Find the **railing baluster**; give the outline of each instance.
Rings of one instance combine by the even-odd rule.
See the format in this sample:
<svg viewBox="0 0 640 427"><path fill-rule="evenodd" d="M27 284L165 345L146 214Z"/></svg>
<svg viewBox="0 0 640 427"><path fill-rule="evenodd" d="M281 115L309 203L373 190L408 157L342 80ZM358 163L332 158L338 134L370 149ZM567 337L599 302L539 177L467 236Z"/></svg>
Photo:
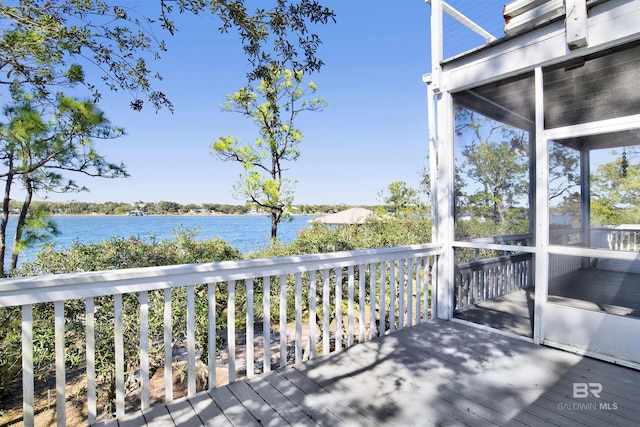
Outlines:
<svg viewBox="0 0 640 427"><path fill-rule="evenodd" d="M348 327L347 336L348 346L351 347L354 343L354 267L349 265L348 270Z"/></svg>
<svg viewBox="0 0 640 427"><path fill-rule="evenodd" d="M168 288L163 290L163 311L164 345L164 354L165 358L164 365L165 404L173 401L173 349L172 324L172 289Z"/></svg>
<svg viewBox="0 0 640 427"><path fill-rule="evenodd" d="M408 264L407 271L407 300L408 298L407 305L407 326L412 326L413 320L413 297L414 299L413 290L413 258L409 258L407 264Z"/></svg>
<svg viewBox="0 0 640 427"><path fill-rule="evenodd" d="M236 353L235 328L235 280L231 280L227 282L228 295L227 306L227 341L228 363L228 379L229 383L235 382L236 360L235 361Z"/></svg>
<svg viewBox="0 0 640 427"><path fill-rule="evenodd" d="M397 291L396 286L396 261L391 259L390 264L390 308L389 312L390 324L390 333L395 332L396 314L396 295Z"/></svg>
<svg viewBox="0 0 640 427"><path fill-rule="evenodd" d="M287 323L286 300L286 283L287 275L281 275L280 278L280 367L286 366L287 360Z"/></svg>
<svg viewBox="0 0 640 427"><path fill-rule="evenodd" d="M57 426L66 426L66 383L65 360L65 354L64 301L56 301L54 304L54 333L55 349L56 381L56 402Z"/></svg>
<svg viewBox="0 0 640 427"><path fill-rule="evenodd" d="M340 266L336 270L335 293L336 326L335 343L335 351L340 351L342 347L342 282L343 270Z"/></svg>
<svg viewBox="0 0 640 427"><path fill-rule="evenodd" d="M124 377L124 348L123 325L123 294L116 294L114 297L114 331L115 335L114 339L115 349L115 365L116 387L116 416L119 417L124 415L125 411L125 400Z"/></svg>
<svg viewBox="0 0 640 427"><path fill-rule="evenodd" d="M386 262L384 261L379 263L380 273L380 300L379 304L380 318L380 328L379 335L382 336L386 334Z"/></svg>
<svg viewBox="0 0 640 427"><path fill-rule="evenodd" d="M329 321L330 292L329 283L330 276L329 274L329 270L325 269L323 272L323 355L329 354L330 350Z"/></svg>
<svg viewBox="0 0 640 427"><path fill-rule="evenodd" d="M429 309L428 304L428 298L429 278L428 274L429 270L429 259L426 257L421 257L421 276L422 298L422 323L427 322L428 318L428 311Z"/></svg>
<svg viewBox="0 0 640 427"><path fill-rule="evenodd" d="M27 427L34 427L34 374L33 351L33 308L32 304L22 305L22 376L23 398L23 424Z"/></svg>
<svg viewBox="0 0 640 427"><path fill-rule="evenodd" d="M263 286L263 358L263 372L267 373L271 371L271 320L271 312L270 314L271 306L271 292L270 288L271 276L265 276L262 278Z"/></svg>
<svg viewBox="0 0 640 427"><path fill-rule="evenodd" d="M359 318L359 342L365 342L365 296L366 274L366 267L363 265L359 265L358 269L359 273L359 306L358 310Z"/></svg>
<svg viewBox="0 0 640 427"><path fill-rule="evenodd" d="M376 331L376 282L377 278L376 269L376 264L372 263L368 265L370 270L369 281L369 288L370 298L369 302L370 316L370 340L377 336Z"/></svg>
<svg viewBox="0 0 640 427"><path fill-rule="evenodd" d="M254 361L254 342L255 338L254 331L254 283L252 278L250 278L245 280L246 288L246 296L247 300L246 309L246 374L248 378L252 378L255 374Z"/></svg>
<svg viewBox="0 0 640 427"><path fill-rule="evenodd" d="M87 401L88 423L90 425L96 424L97 412L95 372L95 304L94 297L87 297L85 301L85 319L86 349L86 365L87 387Z"/></svg>
<svg viewBox="0 0 640 427"><path fill-rule="evenodd" d="M208 316L208 389L211 390L216 387L216 371L217 345L216 340L217 336L216 323L216 296L215 292L216 288L216 283L207 283L207 290Z"/></svg>
<svg viewBox="0 0 640 427"><path fill-rule="evenodd" d="M148 291L139 292L140 306L140 368L141 390L141 409L145 409L149 408L150 392L149 369L149 338L148 315L149 304L148 303Z"/></svg>
<svg viewBox="0 0 640 427"><path fill-rule="evenodd" d="M317 314L316 312L317 308L316 306L317 302L317 271L314 270L309 273L310 277L309 306L309 338L310 354L309 358L312 359L316 358L317 354L316 348L317 344L316 328Z"/></svg>
<svg viewBox="0 0 640 427"><path fill-rule="evenodd" d="M196 361L195 348L195 285L186 286L187 296L187 342L188 364L188 373L187 377L188 381L188 396L193 396L196 392L196 370L195 361Z"/></svg>
<svg viewBox="0 0 640 427"><path fill-rule="evenodd" d="M399 315L398 313L399 321L399 325L398 329L403 329L405 324L405 278L404 274L405 260L400 258L399 263L399 281L398 285L399 291Z"/></svg>
<svg viewBox="0 0 640 427"><path fill-rule="evenodd" d="M294 296L295 312L295 363L298 364L302 361L302 303L301 299L302 295L302 273L298 272L295 275L295 294Z"/></svg>
<svg viewBox="0 0 640 427"><path fill-rule="evenodd" d="M421 311L421 295L422 289L421 270L422 272L421 263L421 258L417 257L415 259L416 266L415 267L415 278L416 288L415 295L416 293L415 300L415 323L416 325L420 323Z"/></svg>

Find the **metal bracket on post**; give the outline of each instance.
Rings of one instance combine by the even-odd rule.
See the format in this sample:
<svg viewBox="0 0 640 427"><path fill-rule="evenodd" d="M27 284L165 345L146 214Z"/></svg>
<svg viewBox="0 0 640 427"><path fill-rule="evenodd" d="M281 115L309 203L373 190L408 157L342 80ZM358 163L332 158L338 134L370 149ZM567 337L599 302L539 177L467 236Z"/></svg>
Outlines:
<svg viewBox="0 0 640 427"><path fill-rule="evenodd" d="M588 20L586 0L566 0L566 35L567 45L570 50L575 50L588 45Z"/></svg>

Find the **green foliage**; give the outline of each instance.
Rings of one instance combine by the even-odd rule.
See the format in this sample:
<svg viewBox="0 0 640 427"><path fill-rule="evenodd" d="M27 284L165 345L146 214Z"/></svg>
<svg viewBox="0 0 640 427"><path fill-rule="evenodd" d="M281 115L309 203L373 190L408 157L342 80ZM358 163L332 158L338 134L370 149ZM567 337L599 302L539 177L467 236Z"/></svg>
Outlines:
<svg viewBox="0 0 640 427"><path fill-rule="evenodd" d="M16 275L27 276L56 273L65 273L177 264L210 262L242 259L242 254L222 240L196 241L197 231L180 227L174 231L174 239L146 241L134 236L127 238L116 237L99 243L74 244L68 249L58 250L52 245L47 246L38 253L34 261L27 262L15 272ZM114 361L113 344L114 313L113 296L96 298L96 335L97 373L100 386L100 394L108 406L113 402ZM19 308L0 309L0 335L2 339L0 346L0 392L8 396L16 385L13 381L20 368L21 353L20 334L20 313ZM35 304L34 309L34 346L35 374L41 381L49 377L54 359L53 326L53 304ZM84 300L65 301L65 321L66 359L68 368L79 368L84 362L85 307ZM139 294L124 294L123 299L125 355L127 373L136 371L139 358ZM149 325L151 346L149 355L152 372L164 363L163 328L164 291L151 291L149 295ZM196 290L196 333L198 345L205 353L202 361L207 364L206 353L208 342L207 289L206 285L197 285ZM186 288L172 289L172 318L173 336L176 342L171 345L182 346L186 324ZM226 290L219 284L216 293L217 304L223 312L226 305ZM223 331L226 327L226 319L219 315L217 329ZM133 375L128 377L127 389L136 388ZM239 295L238 302L243 301L244 295Z"/></svg>
<svg viewBox="0 0 640 427"><path fill-rule="evenodd" d="M388 210L392 212L397 216L405 216L417 213L421 205L421 203L418 197L418 192L414 189L410 187L403 181L396 181L389 184L387 189L387 193L381 192L378 194L386 205Z"/></svg>
<svg viewBox="0 0 640 427"><path fill-rule="evenodd" d="M224 110L238 113L253 121L258 128L259 138L249 143L244 143L232 136L222 136L212 145L211 152L221 160L236 162L242 165L244 170L234 188L234 196L248 204L268 212L271 216L271 237L273 242L277 237L277 227L279 222L286 218L292 207L294 196L295 180L285 177L286 163L296 161L300 155L299 145L302 138L302 132L294 126L297 115L304 111L319 111L327 105L323 98L315 98L309 101L302 100L315 92L316 88L312 81L303 86L304 73L271 66L268 73L256 87L245 87L233 94L227 96L227 102L223 105Z"/></svg>
<svg viewBox="0 0 640 427"><path fill-rule="evenodd" d="M52 230L51 223L44 218L44 210L30 212L30 206L35 195L39 193L84 191L73 180L65 178L64 173L77 173L98 177L115 178L128 176L124 165L109 162L95 150L95 141L117 138L123 134L123 130L112 126L101 111L91 101L83 101L59 95L54 104L36 102L33 96L14 90L13 103L6 106L4 112L8 123L0 128L0 155L4 160L0 175L4 182L4 196L0 229L0 274L5 272L4 259L7 235L6 230L9 214L10 199L14 185L22 184L26 194L20 210L16 227L10 272L16 268L20 249L32 244Z"/></svg>

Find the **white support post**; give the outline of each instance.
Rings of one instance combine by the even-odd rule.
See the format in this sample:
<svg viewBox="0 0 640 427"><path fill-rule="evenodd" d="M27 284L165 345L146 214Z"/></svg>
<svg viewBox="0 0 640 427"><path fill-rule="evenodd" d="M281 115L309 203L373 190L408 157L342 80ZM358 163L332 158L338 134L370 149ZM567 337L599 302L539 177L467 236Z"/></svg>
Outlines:
<svg viewBox="0 0 640 427"><path fill-rule="evenodd" d="M235 280L229 280L227 284L228 290L227 313L227 336L228 358L228 382L232 383L236 381L235 377L236 373L236 351L235 328Z"/></svg>
<svg viewBox="0 0 640 427"><path fill-rule="evenodd" d="M443 319L451 319L453 315L453 299L455 280L454 274L455 268L455 261L453 243L455 235L454 204L455 161L454 152L454 137L453 133L454 125L453 102L451 94L443 91L438 97L437 106L437 127L438 131L437 140L437 188L435 209L437 209L438 225L436 237L436 243L442 244L442 255L438 258L437 294L436 317Z"/></svg>
<svg viewBox="0 0 640 427"><path fill-rule="evenodd" d="M536 223L535 236L536 242L535 265L535 294L533 339L536 344L544 340L543 317L543 307L547 300L548 286L548 268L549 222L548 199L548 158L549 152L547 139L544 130L544 122L543 75L542 70L539 66L535 71L535 96L536 138Z"/></svg>

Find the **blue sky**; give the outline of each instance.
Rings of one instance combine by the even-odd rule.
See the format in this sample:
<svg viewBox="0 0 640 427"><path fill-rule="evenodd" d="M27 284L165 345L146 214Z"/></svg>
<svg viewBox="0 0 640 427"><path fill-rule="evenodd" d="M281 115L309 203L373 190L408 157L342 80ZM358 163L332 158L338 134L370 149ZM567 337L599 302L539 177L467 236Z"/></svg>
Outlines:
<svg viewBox="0 0 640 427"><path fill-rule="evenodd" d="M323 4L336 10L337 23L316 28L323 42L318 53L325 63L321 72L311 77L318 87L317 95L325 97L329 105L324 111L300 115L298 124L304 134L300 160L289 165L288 176L297 179L295 203L367 205L380 203L379 193L394 181L403 181L417 189L423 166L427 164L428 146L426 90L420 76L430 71L429 26L430 6L419 0L384 1L380 0L324 0ZM221 161L210 154L210 146L220 136L233 135L247 142L258 136L253 123L233 113L219 111L226 95L237 90L244 84L247 67L238 39L234 34L220 35L217 30L217 22L209 18L188 15L178 20L179 32L173 37L164 37L169 50L160 61L150 64L165 77L156 87L166 93L175 105L175 112L155 111L149 106L139 113L129 109L131 97L124 93L105 93L100 105L113 124L124 127L128 135L116 141L98 144L99 151L111 160L126 163L131 178L110 180L105 179L77 180L90 188L90 192L48 196L49 200L102 202L173 201L180 203L243 203L232 196L232 187L241 171L238 165ZM488 26L500 31L502 2L474 2L475 11ZM462 38L457 43L468 48L478 45L477 40ZM153 10L149 3L130 1L131 5L139 4L141 11ZM462 10L466 1L458 1Z"/></svg>

